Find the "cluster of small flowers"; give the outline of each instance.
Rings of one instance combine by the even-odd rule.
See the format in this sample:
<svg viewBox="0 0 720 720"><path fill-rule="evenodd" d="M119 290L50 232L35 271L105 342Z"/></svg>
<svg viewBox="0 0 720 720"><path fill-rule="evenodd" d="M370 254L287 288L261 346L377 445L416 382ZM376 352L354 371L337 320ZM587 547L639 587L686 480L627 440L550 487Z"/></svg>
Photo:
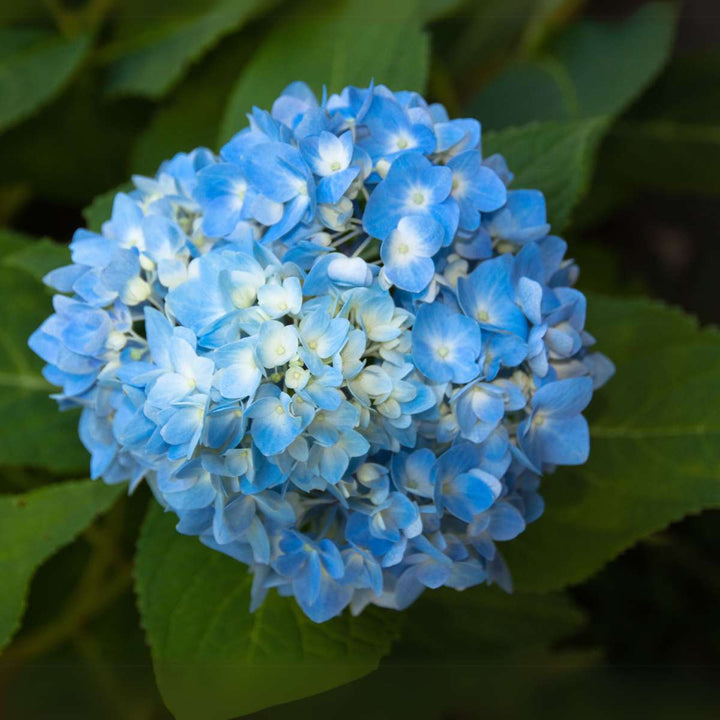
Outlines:
<svg viewBox="0 0 720 720"><path fill-rule="evenodd" d="M57 397L62 408L81 406L80 437L91 454L91 475L108 483L129 481L131 490L145 478L160 502L179 516L178 530L247 564L254 574L253 605L258 607L270 588L295 597L308 617L323 622L349 606L357 613L369 603L404 609L426 588L461 588L492 581L509 588L510 576L494 543L514 538L544 510L538 491L541 471L586 461L589 445L587 424L581 414L595 388L611 376L612 364L599 353L588 353L592 338L584 331L585 297L571 286L578 275L561 239L549 234L543 195L538 190L507 190L513 177L501 156L482 157L480 123L470 119L450 120L442 105L429 105L417 93L349 87L319 103L306 84L294 83L275 101L271 114L254 108L249 124L215 155L202 148L164 162L155 178L135 177L135 191L118 195L101 235L80 228L71 243L73 264L51 272L45 281L57 290L53 315L30 337L31 348L47 362L45 377L63 389Z"/></svg>

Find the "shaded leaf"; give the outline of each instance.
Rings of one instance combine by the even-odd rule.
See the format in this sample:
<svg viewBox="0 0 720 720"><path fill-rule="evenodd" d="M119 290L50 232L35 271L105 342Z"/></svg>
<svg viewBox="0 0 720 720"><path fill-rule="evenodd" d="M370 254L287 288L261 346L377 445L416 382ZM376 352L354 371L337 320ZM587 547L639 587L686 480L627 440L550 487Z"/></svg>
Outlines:
<svg viewBox="0 0 720 720"><path fill-rule="evenodd" d="M715 125L680 123L670 121L659 120L644 122L624 122L615 127L603 146L603 172L612 175L613 181L634 187L703 194L720 192L720 178L715 170L720 162L720 123Z"/></svg>
<svg viewBox="0 0 720 720"><path fill-rule="evenodd" d="M91 40L89 36L83 36L70 40L54 35L37 35L34 31L21 28L3 28L0 37L5 49L0 55L0 132L27 117L58 94L81 64L90 46ZM13 48L8 52L7 47Z"/></svg>
<svg viewBox="0 0 720 720"><path fill-rule="evenodd" d="M0 585L0 647L4 646L19 624L24 608L28 584L36 568L61 547L69 543L99 514L108 508L123 490L121 486L110 487L98 482L86 481L69 481L44 487L22 495L0 496L0 575L4 581Z"/></svg>
<svg viewBox="0 0 720 720"><path fill-rule="evenodd" d="M181 720L200 717L210 720L230 718L284 702L318 693L363 676L375 668L395 636L399 614L375 609L352 619L348 613L320 625L308 620L292 598L280 598L273 590L256 613L249 612L251 577L243 564L203 546L196 538L180 535L174 528L176 520L156 505L150 509L139 541L136 565L136 584L140 610L151 648L157 683L169 709Z"/></svg>
<svg viewBox="0 0 720 720"><path fill-rule="evenodd" d="M438 665L489 664L514 661L541 654L559 641L577 632L583 623L583 615L564 594L541 595L524 593L507 594L495 586L473 588L460 592L444 588L436 591L427 591L405 614L402 638L394 648L387 662L392 665L405 663Z"/></svg>
<svg viewBox="0 0 720 720"><path fill-rule="evenodd" d="M591 453L587 465L572 469L565 468L543 480L546 514L504 550L518 589L544 592L582 581L635 542L689 514L720 505L720 405L716 402L720 389L720 334L714 330L699 330L695 319L650 300L613 299L591 295L588 299L588 327L599 340L599 347L616 363L617 375L594 397L588 413L591 431Z"/></svg>
<svg viewBox="0 0 720 720"><path fill-rule="evenodd" d="M479 661L473 664L428 666L409 665L386 668L364 679L320 696L277 707L263 714L263 720L313 720L317 718L341 718L345 720L394 720L401 718L428 720L491 718L495 720L606 720L610 717L630 718L651 717L655 720L676 720L680 717L696 720L715 717L720 710L714 674L655 665L651 668L599 666L584 654L542 656L522 663L486 663ZM492 624L492 616L484 621Z"/></svg>
<svg viewBox="0 0 720 720"><path fill-rule="evenodd" d="M242 68L253 48L250 38L234 36L220 45L206 60L193 69L182 84L156 112L151 121L139 137L132 153L132 168L134 172L154 174L161 162L172 157L175 153L203 146L215 149L222 115L228 98Z"/></svg>
<svg viewBox="0 0 720 720"><path fill-rule="evenodd" d="M3 260L3 265L23 270L39 281L50 271L64 265L70 264L71 260L69 247L56 242L46 237L35 241L25 242L23 247L5 256Z"/></svg>
<svg viewBox="0 0 720 720"><path fill-rule="evenodd" d="M46 3L41 0L3 0L2 12L0 14L0 26L8 25L20 22L25 23L47 20L49 15L48 9Z"/></svg>
<svg viewBox="0 0 720 720"><path fill-rule="evenodd" d="M439 37L442 58L446 60L457 84L475 89L479 80L487 79L488 74L495 72L510 56L525 55L542 41L548 33L554 32L572 18L582 0L483 0L483 2L465 3L461 11L447 24L449 32Z"/></svg>
<svg viewBox="0 0 720 720"><path fill-rule="evenodd" d="M611 24L595 21L583 21L572 26L553 44L536 58L515 63L488 84L469 105L469 111L481 120L486 128L498 128L539 120L564 120L590 118L601 115L612 117L617 116L650 85L668 59L672 45L676 12L673 5L666 3L648 3L624 22Z"/></svg>
<svg viewBox="0 0 720 720"><path fill-rule="evenodd" d="M610 132L603 146L602 171L615 186L620 182L635 187L707 194L720 192L720 179L715 169L720 159L720 91L717 80L720 69L720 52L713 50L679 58L672 63L663 75L632 109L626 118Z"/></svg>
<svg viewBox="0 0 720 720"><path fill-rule="evenodd" d="M110 64L106 90L114 95L139 95L155 98L161 97L183 76L190 64L199 58L224 36L232 32L254 15L272 5L277 0L223 0L211 4L210 8L195 16L181 18L160 16L154 23L145 16L143 24L143 31L111 50L118 57Z"/></svg>
<svg viewBox="0 0 720 720"><path fill-rule="evenodd" d="M404 89L422 91L425 85L429 55L429 40L422 28L422 15L418 12L419 0L397 0L391 3L380 0L345 0L339 7L320 11L311 3L302 14L284 16L273 29L244 69L230 97L220 130L220 143L224 142L247 123L245 115L255 106L269 110L273 101L287 85L296 80L306 81L318 95L324 85L330 93L339 91L346 85L368 86L372 79L395 90Z"/></svg>
<svg viewBox="0 0 720 720"><path fill-rule="evenodd" d="M487 133L483 135L483 151L486 156L498 152L504 155L515 176L512 188L533 188L541 190L545 195L548 211L548 217L555 233L561 231L568 222L572 209L586 190L592 170L595 151L599 139L605 127L605 122L602 118L564 123L536 123L522 127Z"/></svg>
<svg viewBox="0 0 720 720"><path fill-rule="evenodd" d="M57 472L85 472L88 465L88 457L77 436L78 415L76 411L60 412L49 394L55 389L44 380L40 373L43 362L31 352L27 345L28 337L51 312L50 302L42 285L23 269L8 266L3 263L0 267L0 305L4 320L0 328L0 413L5 417L12 417L12 422L5 423L0 438L0 465L27 465L47 468ZM17 253L26 253L32 245L16 234L0 232L0 250L10 253L6 258L18 257ZM28 255L21 255L25 263L29 262Z"/></svg>
<svg viewBox="0 0 720 720"><path fill-rule="evenodd" d="M53 201L81 208L101 191L115 186L126 180L129 174L128 161L130 150L152 109L146 101L128 100L109 102L101 98L100 73L92 67L78 76L63 94L34 117L0 136L0 181L23 181L31 185L35 193Z"/></svg>

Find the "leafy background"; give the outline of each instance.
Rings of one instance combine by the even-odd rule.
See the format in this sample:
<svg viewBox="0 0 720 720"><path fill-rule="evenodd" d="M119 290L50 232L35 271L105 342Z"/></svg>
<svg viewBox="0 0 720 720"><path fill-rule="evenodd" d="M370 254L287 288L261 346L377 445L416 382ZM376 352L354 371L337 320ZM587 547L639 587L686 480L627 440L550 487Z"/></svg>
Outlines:
<svg viewBox="0 0 720 720"><path fill-rule="evenodd" d="M0 543L0 717L224 720L254 712L256 718L491 718L718 717L717 685L720 660L720 342L717 291L720 175L720 19L714 0L678 3L613 0L307 0L3 0L0 16ZM201 144L216 148L242 125L251 104L267 105L287 83L301 77L319 91L371 79L418 91L484 123L484 153L504 152L521 185L544 189L553 226L564 233L582 269L579 287L589 294L589 328L618 366L617 377L595 398L590 413L593 450L588 464L545 479L545 517L506 548L517 590L509 597L493 588L430 593L403 615L376 610L314 626L292 604L274 596L253 616L248 613L248 579L237 563L177 534L143 488L132 496L87 480L87 458L75 435L76 414L57 414L25 338L49 312L49 295L39 281L45 272L68 261L67 242L78 225L97 227L109 213L112 194L134 173L152 173L163 158Z"/></svg>

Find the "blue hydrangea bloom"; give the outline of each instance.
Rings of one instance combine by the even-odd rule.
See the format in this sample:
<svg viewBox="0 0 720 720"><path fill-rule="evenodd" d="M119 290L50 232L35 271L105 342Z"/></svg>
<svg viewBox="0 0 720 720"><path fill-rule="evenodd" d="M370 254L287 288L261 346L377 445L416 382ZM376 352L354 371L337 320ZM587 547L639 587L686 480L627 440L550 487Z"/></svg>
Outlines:
<svg viewBox="0 0 720 720"><path fill-rule="evenodd" d="M551 234L541 191L509 188L514 178L502 156L482 157L480 124L474 119L450 119L444 108L410 92L393 92L386 87L348 88L321 101L300 81L288 87L268 112L254 108L248 123L217 154L201 148L164 162L154 177L134 177L135 190L118 194L100 234L78 229L71 243L72 265L49 272L45 282L57 290L53 313L30 338L61 408L81 407L79 435L89 452L92 477L136 487L145 480L161 505L178 517L177 530L247 565L254 574L252 608L260 606L269 591L292 596L311 619L321 623L348 608L356 614L369 604L402 610L427 589L445 586L458 590L492 581L510 590L510 574L499 549L542 515L541 476L557 466L583 463L589 454L589 429L582 414L595 390L613 374L612 362L591 350L594 340L585 330L586 300L572 285L578 274L563 240Z"/></svg>

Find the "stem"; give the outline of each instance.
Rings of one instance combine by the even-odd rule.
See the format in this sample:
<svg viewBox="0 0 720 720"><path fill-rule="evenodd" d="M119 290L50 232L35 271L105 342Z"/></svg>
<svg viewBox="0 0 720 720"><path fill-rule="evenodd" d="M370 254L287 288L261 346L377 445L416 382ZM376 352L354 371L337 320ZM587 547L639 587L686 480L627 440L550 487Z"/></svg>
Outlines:
<svg viewBox="0 0 720 720"><path fill-rule="evenodd" d="M352 257L358 257L361 253L373 239L371 237L367 237L364 241L363 240L357 249L353 252Z"/></svg>
<svg viewBox="0 0 720 720"><path fill-rule="evenodd" d="M362 230L359 228L353 228L352 230L346 231L333 240L329 247L335 248L353 239L362 233Z"/></svg>

